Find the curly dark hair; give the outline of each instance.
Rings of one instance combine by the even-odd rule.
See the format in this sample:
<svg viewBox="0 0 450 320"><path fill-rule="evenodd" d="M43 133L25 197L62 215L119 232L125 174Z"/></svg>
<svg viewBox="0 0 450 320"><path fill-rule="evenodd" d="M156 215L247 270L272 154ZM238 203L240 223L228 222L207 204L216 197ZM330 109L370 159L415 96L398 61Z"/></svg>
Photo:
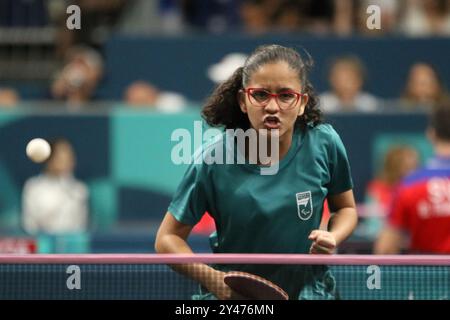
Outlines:
<svg viewBox="0 0 450 320"><path fill-rule="evenodd" d="M202 116L209 125L215 127L222 126L226 129L246 129L250 128L250 123L247 115L242 112L239 106L238 97L239 92L249 81L252 74L264 64L282 61L286 62L290 67L297 72L304 89L304 93L308 94L309 99L304 112L296 121L295 126L304 129L309 122L315 125L323 122L322 112L319 108L319 99L313 87L308 78L308 74L313 64L313 60L309 54L305 52L306 58L304 58L294 49L285 47L278 45L265 45L257 48L247 59L243 67L238 68L230 78L221 84L217 86L212 94L207 100L202 111Z"/></svg>

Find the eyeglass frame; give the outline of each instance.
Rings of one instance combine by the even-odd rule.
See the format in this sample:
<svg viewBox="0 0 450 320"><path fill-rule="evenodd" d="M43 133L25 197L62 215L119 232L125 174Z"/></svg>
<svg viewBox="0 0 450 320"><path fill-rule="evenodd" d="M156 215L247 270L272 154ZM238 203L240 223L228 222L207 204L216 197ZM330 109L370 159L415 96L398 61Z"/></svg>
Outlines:
<svg viewBox="0 0 450 320"><path fill-rule="evenodd" d="M251 104L257 107L264 107L268 104L269 104L272 98L275 98L275 100L280 110L289 110L295 107L298 103L304 96L308 96L309 95L305 93L301 93L291 90L285 90L279 93L272 93L267 90L262 88L257 88L252 87L248 88L244 88L239 91L241 91L247 94L247 96ZM267 102L260 106L256 105L252 103L251 95L251 91L253 91L254 90L258 90L266 92L269 96L269 98ZM279 104L278 99L279 95L284 93L291 93L296 95L297 97L296 101L288 108L281 108ZM255 98L252 97L254 100Z"/></svg>

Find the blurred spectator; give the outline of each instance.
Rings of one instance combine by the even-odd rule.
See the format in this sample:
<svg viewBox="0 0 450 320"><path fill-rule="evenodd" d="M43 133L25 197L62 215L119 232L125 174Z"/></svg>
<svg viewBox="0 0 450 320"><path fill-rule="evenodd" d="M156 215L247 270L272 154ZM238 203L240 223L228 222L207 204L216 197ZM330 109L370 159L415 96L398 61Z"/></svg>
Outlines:
<svg viewBox="0 0 450 320"><path fill-rule="evenodd" d="M449 98L443 83L440 78L436 70L430 65L426 63L415 63L410 69L405 90L401 102L402 107L408 110L420 109L427 110L431 107L445 103Z"/></svg>
<svg viewBox="0 0 450 320"><path fill-rule="evenodd" d="M25 184L23 192L23 225L25 230L30 234L37 234L41 233L58 235L63 234L82 232L87 230L88 224L88 190L85 184L75 179L73 175L75 164L75 153L70 143L64 139L58 139L51 143L52 152L50 158L47 160L45 169L43 173L35 177L30 178Z"/></svg>
<svg viewBox="0 0 450 320"><path fill-rule="evenodd" d="M361 224L364 228L366 236L374 237L378 236L391 204L392 198L398 185L404 177L416 169L419 163L419 156L417 152L414 148L407 146L394 146L388 150L383 160L383 164L379 173L375 179L369 182L366 192L365 207L366 217Z"/></svg>
<svg viewBox="0 0 450 320"><path fill-rule="evenodd" d="M272 24L271 20L274 9L276 5L267 0L244 0L239 9L240 15L242 22L244 31L251 33L262 33L270 31Z"/></svg>
<svg viewBox="0 0 450 320"><path fill-rule="evenodd" d="M402 32L410 36L424 36L437 35L450 36L450 4L448 0L408 0L406 7L404 10L404 16L400 23L400 28Z"/></svg>
<svg viewBox="0 0 450 320"><path fill-rule="evenodd" d="M435 157L430 160L425 167L416 171L403 180L394 197L386 225L375 245L375 254L396 254L402 251L406 233L410 237L410 242L407 248L409 252L421 253L450 254L450 140L450 105L445 105L434 109L427 132L427 136L433 145Z"/></svg>
<svg viewBox="0 0 450 320"><path fill-rule="evenodd" d="M4 107L8 108L16 106L20 99L19 100L19 95L14 89L8 88L0 88L0 108Z"/></svg>
<svg viewBox="0 0 450 320"><path fill-rule="evenodd" d="M124 96L125 102L132 107L154 107L156 110L164 112L179 112L184 110L187 104L186 99L180 94L173 92L161 91L152 85L144 81L136 81L127 87Z"/></svg>
<svg viewBox="0 0 450 320"><path fill-rule="evenodd" d="M286 0L281 2L274 12L272 16L273 25L276 31L288 32L292 32L299 31L303 27L305 27L305 16L304 18L301 2L293 0Z"/></svg>
<svg viewBox="0 0 450 320"><path fill-rule="evenodd" d="M377 110L378 103L376 98L372 95L362 91L365 80L365 69L362 63L357 57L349 56L345 56L335 60L330 69L329 76L329 80L332 91L323 93L320 97L321 105L323 112L330 112L353 111L364 112L372 112Z"/></svg>
<svg viewBox="0 0 450 320"><path fill-rule="evenodd" d="M57 75L52 85L51 91L53 98L65 100L70 104L81 104L91 100L103 73L103 62L100 54L94 50L90 48L82 46L78 46L71 49L68 53L65 66L63 68Z"/></svg>
<svg viewBox="0 0 450 320"><path fill-rule="evenodd" d="M333 26L333 30L336 34L341 35L349 35L353 32L354 28L354 13L357 12L354 1L352 0L334 0L334 9Z"/></svg>

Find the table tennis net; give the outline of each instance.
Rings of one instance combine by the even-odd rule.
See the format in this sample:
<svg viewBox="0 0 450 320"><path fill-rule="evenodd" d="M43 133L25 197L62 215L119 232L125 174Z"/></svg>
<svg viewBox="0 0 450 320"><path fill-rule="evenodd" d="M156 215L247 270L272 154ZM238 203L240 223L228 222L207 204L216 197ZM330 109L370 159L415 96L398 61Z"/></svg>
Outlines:
<svg viewBox="0 0 450 320"><path fill-rule="evenodd" d="M233 270L252 272L272 281L288 292L290 299L325 299L334 298L346 300L450 300L450 256L344 256L282 255L227 255L209 254L207 255L7 255L0 256L0 299L95 299L171 300L214 299L215 297L196 281L173 270L174 266L202 263L224 271ZM196 274L196 278L203 276Z"/></svg>

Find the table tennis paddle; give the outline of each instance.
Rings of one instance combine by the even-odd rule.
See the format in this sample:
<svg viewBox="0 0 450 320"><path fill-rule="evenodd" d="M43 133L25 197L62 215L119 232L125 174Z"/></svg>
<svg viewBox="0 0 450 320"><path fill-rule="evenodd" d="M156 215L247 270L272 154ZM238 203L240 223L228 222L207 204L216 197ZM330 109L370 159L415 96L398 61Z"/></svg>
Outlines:
<svg viewBox="0 0 450 320"><path fill-rule="evenodd" d="M289 298L288 294L282 289L278 286L268 280L258 276L246 272L230 271L224 276L224 280L225 284L229 286L233 291L242 296L249 299L256 300L288 300Z"/></svg>

